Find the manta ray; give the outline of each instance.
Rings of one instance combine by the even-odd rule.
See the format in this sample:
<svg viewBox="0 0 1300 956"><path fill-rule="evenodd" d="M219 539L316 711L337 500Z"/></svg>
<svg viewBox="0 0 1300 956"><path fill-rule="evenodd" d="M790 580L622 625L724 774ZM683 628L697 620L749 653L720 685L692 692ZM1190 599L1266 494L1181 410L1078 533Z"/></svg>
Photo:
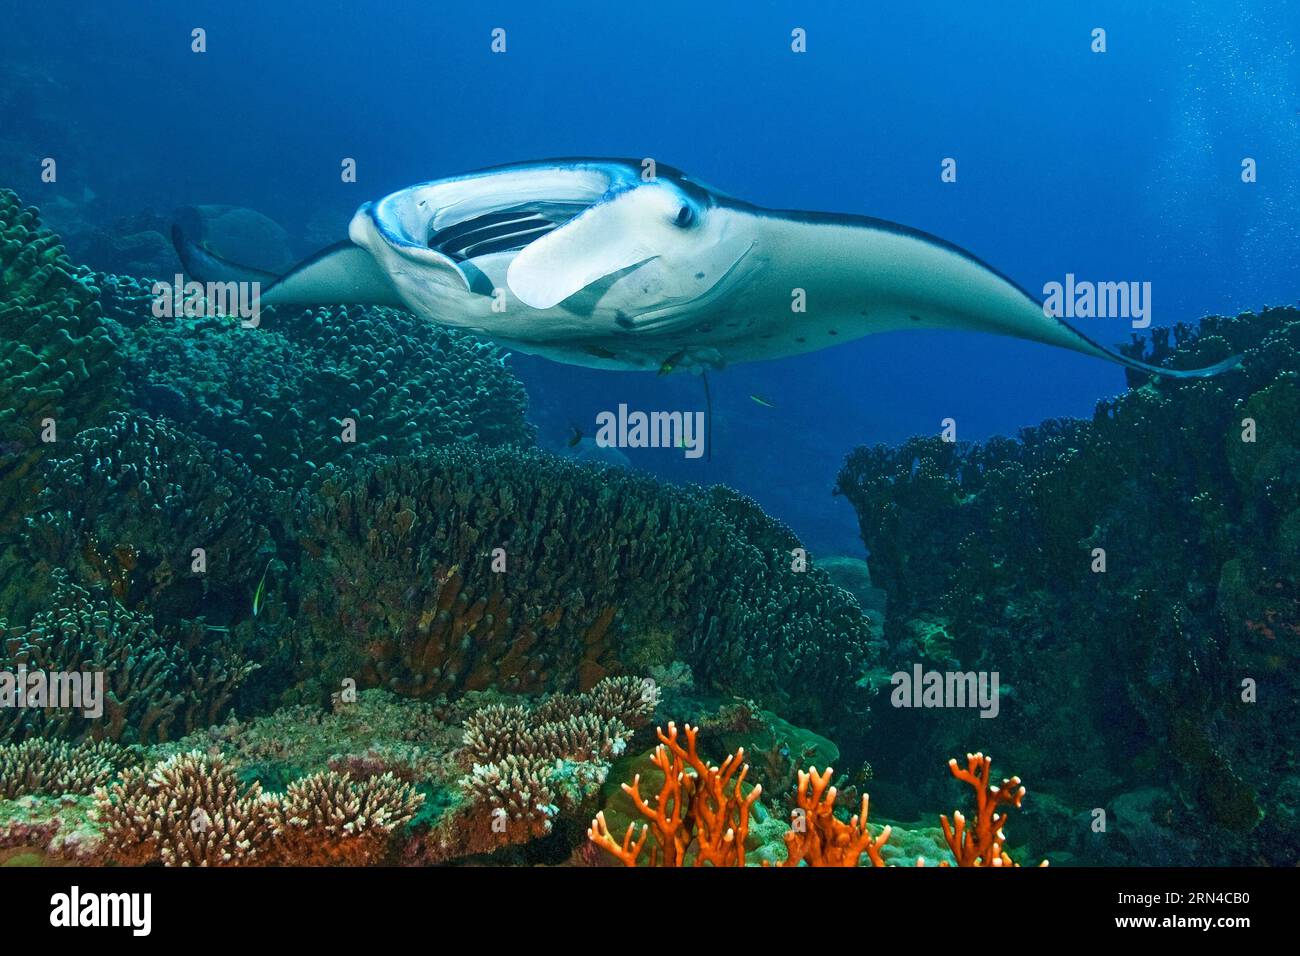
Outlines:
<svg viewBox="0 0 1300 956"><path fill-rule="evenodd" d="M627 370L707 369L810 352L878 333L902 329L951 329L989 332L1065 348L1153 374L1179 378L1210 376L1238 364L1236 357L1199 370L1173 370L1152 366L1109 349L1046 311L1041 302L1000 272L957 245L907 226L859 215L772 210L737 199L670 167L625 160L567 159L505 165L415 185L361 206L350 222L348 237L279 275L238 266L207 245L193 222L179 221L173 235L184 266L194 279L263 281L262 305L373 304L405 308L436 323L487 336L510 348L582 367Z"/></svg>

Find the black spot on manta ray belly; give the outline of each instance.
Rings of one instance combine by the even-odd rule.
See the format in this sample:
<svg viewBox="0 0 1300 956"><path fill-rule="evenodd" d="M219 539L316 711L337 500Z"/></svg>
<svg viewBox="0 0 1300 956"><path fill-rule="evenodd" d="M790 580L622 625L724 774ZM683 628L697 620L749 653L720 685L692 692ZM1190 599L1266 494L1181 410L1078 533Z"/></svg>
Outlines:
<svg viewBox="0 0 1300 956"><path fill-rule="evenodd" d="M696 273L694 277L698 280L705 279L705 273L701 271Z"/></svg>
<svg viewBox="0 0 1300 956"><path fill-rule="evenodd" d="M914 315L909 315L910 320L918 322L922 321L920 316Z"/></svg>
<svg viewBox="0 0 1300 956"><path fill-rule="evenodd" d="M804 337L798 336L800 337L795 337L795 341L799 343L806 343L806 338Z"/></svg>

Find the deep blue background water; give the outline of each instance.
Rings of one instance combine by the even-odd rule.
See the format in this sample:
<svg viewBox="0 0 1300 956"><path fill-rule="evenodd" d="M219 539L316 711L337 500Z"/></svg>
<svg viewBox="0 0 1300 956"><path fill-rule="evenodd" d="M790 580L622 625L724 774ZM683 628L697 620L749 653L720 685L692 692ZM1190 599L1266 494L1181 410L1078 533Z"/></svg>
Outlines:
<svg viewBox="0 0 1300 956"><path fill-rule="evenodd" d="M653 157L761 205L868 214L913 225L963 245L1032 290L1071 271L1084 279L1151 281L1156 325L1294 301L1300 296L1300 4L1266 0L1062 3L686 3L475 3L101 2L0 3L0 77L21 87L0 130L22 125L38 154L0 169L0 180L37 206L63 195L93 219L202 201L252 206L283 222L305 252L342 235L356 205L412 183L503 162L563 155ZM852 513L829 493L842 457L856 444L900 440L954 417L962 439L978 439L1061 415L1088 415L1097 399L1124 388L1121 368L1039 345L968 334L915 332L874 337L804 357L737 367L712 376L715 417L713 461L685 461L677 451L629 451L634 464L674 480L723 481L754 495L819 550L861 553ZM528 386L543 444L560 448L572 421L587 429L603 408L696 409L703 399L697 378L588 371L517 355L511 361ZM1084 330L1106 342L1127 340L1127 321L1095 322ZM39 183L39 160L59 158L59 183ZM357 159L359 182L340 183L341 158ZM208 53L190 52L190 29L207 29ZM958 159L958 183L940 182L940 161ZM1241 159L1257 159L1259 182L1241 183ZM1093 27L1107 29L1108 53L1089 51ZM792 28L807 30L808 53L790 52ZM493 27L507 29L507 53L489 50Z"/></svg>

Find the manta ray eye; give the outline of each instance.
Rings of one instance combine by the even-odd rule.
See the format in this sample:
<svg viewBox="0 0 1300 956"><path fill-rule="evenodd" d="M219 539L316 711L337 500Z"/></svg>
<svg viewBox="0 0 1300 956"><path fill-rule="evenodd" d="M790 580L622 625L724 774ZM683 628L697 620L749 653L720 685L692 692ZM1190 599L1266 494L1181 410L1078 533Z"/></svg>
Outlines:
<svg viewBox="0 0 1300 956"><path fill-rule="evenodd" d="M683 205L680 208L674 220L675 225L681 227L685 227L690 225L695 217L693 211L689 205Z"/></svg>

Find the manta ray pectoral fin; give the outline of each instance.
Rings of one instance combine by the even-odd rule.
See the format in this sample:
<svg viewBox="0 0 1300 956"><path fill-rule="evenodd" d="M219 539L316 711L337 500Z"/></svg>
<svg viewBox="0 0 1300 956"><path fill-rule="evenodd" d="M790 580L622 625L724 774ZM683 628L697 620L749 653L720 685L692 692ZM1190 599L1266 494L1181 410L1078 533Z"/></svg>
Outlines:
<svg viewBox="0 0 1300 956"><path fill-rule="evenodd" d="M261 300L264 305L307 305L362 304L405 307L392 282L370 251L345 240L319 252L296 266L262 293Z"/></svg>
<svg viewBox="0 0 1300 956"><path fill-rule="evenodd" d="M587 209L574 218L530 243L517 254L507 270L507 282L513 295L525 304L538 309L550 308L603 277L654 258L658 252L647 239L646 220L661 209L663 199L651 189L634 188L622 192Z"/></svg>

